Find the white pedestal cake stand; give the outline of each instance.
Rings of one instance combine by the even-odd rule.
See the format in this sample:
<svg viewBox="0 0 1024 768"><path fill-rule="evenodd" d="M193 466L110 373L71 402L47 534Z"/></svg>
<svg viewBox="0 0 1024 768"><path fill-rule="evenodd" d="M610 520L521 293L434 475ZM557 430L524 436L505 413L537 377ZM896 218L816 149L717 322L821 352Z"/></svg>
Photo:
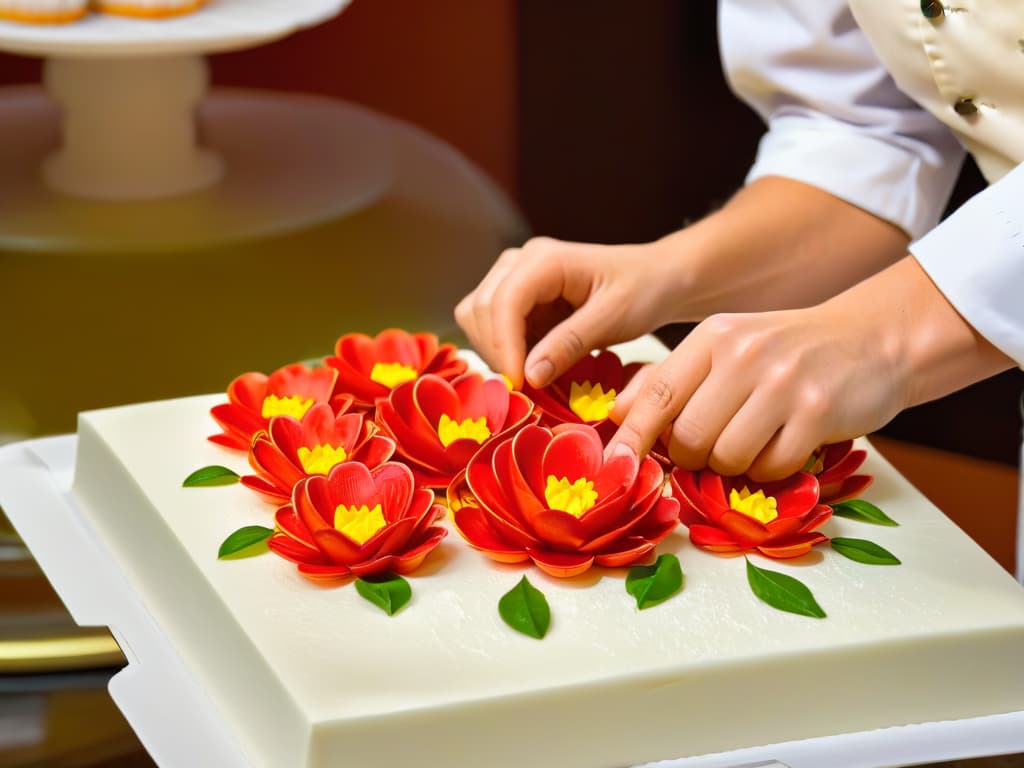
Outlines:
<svg viewBox="0 0 1024 768"><path fill-rule="evenodd" d="M258 93L207 96L206 54L260 45L331 18L348 5L349 0L213 0L198 12L175 19L147 21L98 14L65 26L36 26L0 22L0 50L43 57L45 96L39 90L5 89L0 95L0 161L6 172L0 178L0 247L70 250L148 250L200 246L279 233L326 221L368 205L383 193L390 180L387 145L359 108L332 109L324 101Z"/></svg>

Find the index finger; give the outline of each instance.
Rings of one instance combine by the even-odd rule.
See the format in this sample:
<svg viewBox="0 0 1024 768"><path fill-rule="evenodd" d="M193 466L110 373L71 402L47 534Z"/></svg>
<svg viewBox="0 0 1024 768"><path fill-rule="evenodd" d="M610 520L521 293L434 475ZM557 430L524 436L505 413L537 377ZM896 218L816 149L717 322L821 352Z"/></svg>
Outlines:
<svg viewBox="0 0 1024 768"><path fill-rule="evenodd" d="M645 372L643 382L634 394L632 403L626 402L627 411L618 429L609 442L607 449L609 454L616 445L626 445L639 456L644 456L663 432L672 424L692 396L707 377L711 369L710 351L702 345L687 342L695 341L691 336L685 340L661 363Z"/></svg>

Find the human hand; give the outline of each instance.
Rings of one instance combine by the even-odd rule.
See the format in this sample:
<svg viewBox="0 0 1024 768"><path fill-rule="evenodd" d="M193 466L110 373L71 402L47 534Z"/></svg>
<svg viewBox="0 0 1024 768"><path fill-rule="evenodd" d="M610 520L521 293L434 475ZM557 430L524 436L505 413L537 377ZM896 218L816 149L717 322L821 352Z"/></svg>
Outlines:
<svg viewBox="0 0 1024 768"><path fill-rule="evenodd" d="M694 330L660 365L643 370L617 398L613 418L621 424L611 443L624 443L641 455L667 431L669 456L676 464L692 471L707 466L725 476L746 473L756 480L778 479L799 470L817 446L865 434L883 425L903 408L938 397L1010 366L1013 362L983 339L953 309L912 258L907 259L823 304L800 310L712 316Z"/></svg>
<svg viewBox="0 0 1024 768"><path fill-rule="evenodd" d="M508 376L517 387L522 384L524 374L533 387L545 387L591 350L634 338L672 321L667 308L672 301L673 281L681 272L673 267L675 249L669 249L660 242L641 245L598 245L567 242L546 238L533 238L522 247L505 250L474 292L467 295L454 310L456 319L474 347L491 368ZM529 343L536 343L527 355Z"/></svg>

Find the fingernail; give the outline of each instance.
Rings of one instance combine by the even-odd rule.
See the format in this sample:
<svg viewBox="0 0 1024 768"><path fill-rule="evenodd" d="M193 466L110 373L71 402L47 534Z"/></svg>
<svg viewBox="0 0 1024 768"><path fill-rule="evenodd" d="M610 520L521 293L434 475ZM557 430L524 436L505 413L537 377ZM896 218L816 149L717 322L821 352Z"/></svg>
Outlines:
<svg viewBox="0 0 1024 768"><path fill-rule="evenodd" d="M533 364L527 369L526 374L527 378L532 386L539 388L546 386L549 384L554 372L554 367L550 360L545 358Z"/></svg>
<svg viewBox="0 0 1024 768"><path fill-rule="evenodd" d="M611 455L616 457L630 455L635 457L637 454L632 447L624 443L618 443L612 447Z"/></svg>

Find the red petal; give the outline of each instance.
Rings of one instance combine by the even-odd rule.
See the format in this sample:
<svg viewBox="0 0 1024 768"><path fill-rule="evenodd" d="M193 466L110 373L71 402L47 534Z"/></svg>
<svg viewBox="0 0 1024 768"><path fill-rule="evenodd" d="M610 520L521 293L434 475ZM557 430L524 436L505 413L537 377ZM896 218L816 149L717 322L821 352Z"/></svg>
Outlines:
<svg viewBox="0 0 1024 768"><path fill-rule="evenodd" d="M451 419L458 422L462 420L462 407L456 392L450 383L436 375L425 375L413 382L413 399L417 409L423 415L423 422L429 430L436 434L440 420L442 415L447 415Z"/></svg>
<svg viewBox="0 0 1024 768"><path fill-rule="evenodd" d="M315 544L308 529L295 512L294 508L290 505L286 505L279 508L275 514L275 524L279 531L311 549L315 549Z"/></svg>
<svg viewBox="0 0 1024 768"><path fill-rule="evenodd" d="M737 511L729 510L723 514L719 521L721 528L725 530L744 548L750 548L767 541L771 538L770 530L757 520Z"/></svg>
<svg viewBox="0 0 1024 768"><path fill-rule="evenodd" d="M684 525L688 526L710 522L701 509L696 505L694 499L701 499L697 484L697 473L692 472L681 469L675 469L669 476L670 484L674 496L680 503L679 519Z"/></svg>
<svg viewBox="0 0 1024 768"><path fill-rule="evenodd" d="M293 464L277 446L265 435L261 435L253 442L250 450L249 459L250 464L259 474L279 488L285 489L290 493L291 488L305 476L304 472Z"/></svg>
<svg viewBox="0 0 1024 768"><path fill-rule="evenodd" d="M584 526L581 521L572 515L562 511L550 510L545 510L531 520L532 526L538 537L546 544L559 551L564 551L568 550L577 551L590 539Z"/></svg>
<svg viewBox="0 0 1024 768"><path fill-rule="evenodd" d="M818 505L804 520L800 530L801 533L806 533L814 530L818 528L830 519L833 513L832 508L826 505Z"/></svg>
<svg viewBox="0 0 1024 768"><path fill-rule="evenodd" d="M819 483L815 476L806 472L799 472L781 481L761 484L756 487L764 491L765 495L775 497L777 501L777 510L780 517L802 517L818 503L819 495ZM755 487L752 483L749 488L754 491Z"/></svg>
<svg viewBox="0 0 1024 768"><path fill-rule="evenodd" d="M580 574L588 570L593 565L594 557L575 553L562 553L543 550L531 549L529 553L530 558L541 570L550 575L559 578L569 578Z"/></svg>
<svg viewBox="0 0 1024 768"><path fill-rule="evenodd" d="M380 501L378 489L369 469L363 465L353 462L344 462L333 467L327 477L323 506L330 509L320 509L321 513L329 511L332 524L334 512L339 505L360 507L365 504L372 507ZM320 497L311 490L310 495L317 504L319 510L321 506Z"/></svg>
<svg viewBox="0 0 1024 768"><path fill-rule="evenodd" d="M544 499L546 480L542 465L542 458L553 437L552 433L547 428L531 425L525 427L515 435L512 441L512 460L534 496L538 499Z"/></svg>
<svg viewBox="0 0 1024 768"><path fill-rule="evenodd" d="M295 563L325 564L329 562L320 551L307 546L283 533L274 533L268 540L269 549L285 559Z"/></svg>
<svg viewBox="0 0 1024 768"><path fill-rule="evenodd" d="M313 532L314 541L319 549L334 563L343 564L350 567L354 563L364 562L366 558L363 548L344 534L333 528L323 528Z"/></svg>
<svg viewBox="0 0 1024 768"><path fill-rule="evenodd" d="M873 482L873 476L867 475L853 475L846 478L840 483L835 483L827 485L822 485L820 502L834 504L859 496Z"/></svg>
<svg viewBox="0 0 1024 768"><path fill-rule="evenodd" d="M764 545L757 547L757 550L766 556L777 559L787 559L801 556L807 553L816 544L826 541L827 537L820 533L816 532L808 534L803 534L783 544Z"/></svg>
<svg viewBox="0 0 1024 768"><path fill-rule="evenodd" d="M723 530L712 526L698 524L690 526L688 530L691 542L696 546L714 552L732 552L743 551L744 548L733 539L730 534Z"/></svg>
<svg viewBox="0 0 1024 768"><path fill-rule="evenodd" d="M396 557L396 563L393 571L398 574L408 574L419 568L426 558L440 543L447 534L447 529L437 527L430 529L430 536L417 546Z"/></svg>
<svg viewBox="0 0 1024 768"><path fill-rule="evenodd" d="M392 328L380 332L373 341L375 357L375 362L398 363L414 368L417 372L421 372L426 362L423 356L424 346L429 350L431 345L421 345L423 341L429 341L421 336L415 338L406 331L399 329ZM436 346L436 336L433 342Z"/></svg>
<svg viewBox="0 0 1024 768"><path fill-rule="evenodd" d="M453 514L455 525L463 537L473 546L486 552L490 555L504 557L501 562L520 562L526 559L527 555L524 548L506 540L499 533L491 524L492 518L479 508L473 507L462 507Z"/></svg>
<svg viewBox="0 0 1024 768"><path fill-rule="evenodd" d="M262 410L262 404L268 393L268 377L264 374L256 372L248 372L237 377L228 385L227 392L230 403L236 404L246 410L260 414Z"/></svg>
<svg viewBox="0 0 1024 768"><path fill-rule="evenodd" d="M241 484L259 493L275 504L281 504L289 501L291 497L290 488L282 489L270 484L258 476L250 475L241 477Z"/></svg>
<svg viewBox="0 0 1024 768"><path fill-rule="evenodd" d="M605 567L622 567L632 565L647 556L655 547L655 543L639 537L628 537L618 542L619 547L614 550L596 555L595 560L596 564Z"/></svg>
<svg viewBox="0 0 1024 768"><path fill-rule="evenodd" d="M296 513L311 533L321 529L333 527L333 516L337 505L332 506L328 494L329 488L326 477L317 475L305 478L294 487L292 493L292 503ZM329 514L331 522L319 511L322 506L324 513Z"/></svg>
<svg viewBox="0 0 1024 768"><path fill-rule="evenodd" d="M325 564L323 565L302 563L298 567L298 571L304 575L319 581L334 582L351 575L351 571L347 566L340 564Z"/></svg>
<svg viewBox="0 0 1024 768"><path fill-rule="evenodd" d="M597 476L603 463L603 445L596 432L588 428L587 431L576 429L564 431L554 435L545 452L541 463L544 479L552 475L559 479L566 477L571 483L582 477L592 480Z"/></svg>

